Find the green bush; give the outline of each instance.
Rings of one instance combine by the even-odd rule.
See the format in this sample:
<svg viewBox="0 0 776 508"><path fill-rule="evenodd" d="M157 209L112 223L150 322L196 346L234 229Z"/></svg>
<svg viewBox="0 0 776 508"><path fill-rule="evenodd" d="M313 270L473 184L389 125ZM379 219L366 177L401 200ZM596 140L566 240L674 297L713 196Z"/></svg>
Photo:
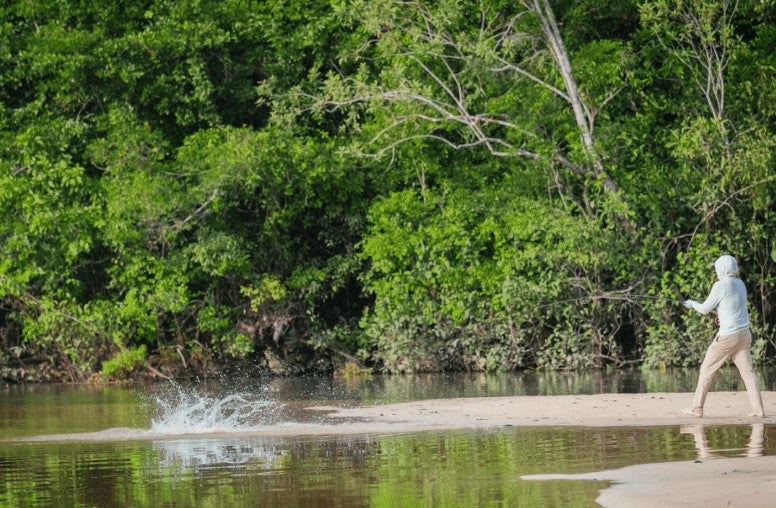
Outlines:
<svg viewBox="0 0 776 508"><path fill-rule="evenodd" d="M375 304L361 322L375 349L374 355L388 371L404 371L458 369L493 370L525 367L580 368L597 364L605 356L621 359L616 342L614 323L605 323L603 314L615 312L611 303L596 304L595 276L610 279L621 265L616 249L606 243L612 240L612 234L588 218L571 214L551 204L516 194L501 182L480 191L447 188L423 193L400 191L376 203L370 211L370 226L361 244L362 254L371 267L364 277L366 289L375 295Z"/></svg>
<svg viewBox="0 0 776 508"><path fill-rule="evenodd" d="M130 349L123 349L116 354L110 359L102 363L101 375L106 378L111 379L123 379L131 376L139 368L144 364L147 359L147 349L145 345L141 345Z"/></svg>

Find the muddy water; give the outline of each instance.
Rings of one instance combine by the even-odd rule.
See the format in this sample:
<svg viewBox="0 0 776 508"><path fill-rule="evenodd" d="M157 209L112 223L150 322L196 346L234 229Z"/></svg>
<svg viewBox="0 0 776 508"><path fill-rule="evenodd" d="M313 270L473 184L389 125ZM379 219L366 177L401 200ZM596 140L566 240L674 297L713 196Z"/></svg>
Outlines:
<svg viewBox="0 0 776 508"><path fill-rule="evenodd" d="M484 430L293 437L228 436L229 432L279 423L314 422L321 416L303 409L310 405L338 404L346 405L443 397L661 391L689 391L695 381L692 371L645 375L635 372L609 374L379 377L340 381L325 377L197 383L177 388L162 385L133 387L52 385L0 388L0 439L127 428L147 431L157 427L159 434L132 441L0 442L0 506L472 506L476 505L531 506L590 506L604 483L585 481L534 482L521 480L520 475L598 471L634 464L692 459L703 456L776 455L776 426L612 428L507 428ZM735 371L723 373L715 389L738 389ZM761 372L761 383L774 390L769 372ZM200 434L183 436L187 424ZM212 438L209 428L227 432Z"/></svg>

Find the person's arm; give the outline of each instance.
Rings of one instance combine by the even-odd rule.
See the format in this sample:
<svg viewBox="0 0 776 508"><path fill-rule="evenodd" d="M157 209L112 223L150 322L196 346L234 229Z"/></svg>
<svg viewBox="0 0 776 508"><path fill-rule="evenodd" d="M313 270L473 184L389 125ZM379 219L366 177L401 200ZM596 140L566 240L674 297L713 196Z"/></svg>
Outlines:
<svg viewBox="0 0 776 508"><path fill-rule="evenodd" d="M702 304L693 300L685 300L685 307L691 308L704 315L716 308L722 297L722 291L719 284L715 282L706 300Z"/></svg>

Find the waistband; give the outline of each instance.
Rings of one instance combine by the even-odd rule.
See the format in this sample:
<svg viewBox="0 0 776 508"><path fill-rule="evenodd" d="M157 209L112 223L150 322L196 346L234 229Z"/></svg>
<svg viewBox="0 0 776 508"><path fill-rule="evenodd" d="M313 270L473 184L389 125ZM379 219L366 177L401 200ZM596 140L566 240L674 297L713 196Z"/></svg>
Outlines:
<svg viewBox="0 0 776 508"><path fill-rule="evenodd" d="M720 335L718 334L716 338L729 338L743 335L747 335L751 336L751 333L749 327L747 327L739 330L737 330L732 333L724 335Z"/></svg>

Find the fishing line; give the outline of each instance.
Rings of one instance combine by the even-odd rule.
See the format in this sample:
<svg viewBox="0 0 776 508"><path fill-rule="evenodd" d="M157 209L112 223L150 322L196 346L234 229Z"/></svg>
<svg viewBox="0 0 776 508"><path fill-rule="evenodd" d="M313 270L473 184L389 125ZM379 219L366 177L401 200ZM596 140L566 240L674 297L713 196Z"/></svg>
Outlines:
<svg viewBox="0 0 776 508"><path fill-rule="evenodd" d="M586 300L592 301L607 300L611 300L626 301L643 299L672 302L670 303L684 304L684 298L671 298L659 296L634 294L628 294L630 295L616 296L584 296L554 301L549 303L532 307L535 309L540 309L560 304Z"/></svg>

